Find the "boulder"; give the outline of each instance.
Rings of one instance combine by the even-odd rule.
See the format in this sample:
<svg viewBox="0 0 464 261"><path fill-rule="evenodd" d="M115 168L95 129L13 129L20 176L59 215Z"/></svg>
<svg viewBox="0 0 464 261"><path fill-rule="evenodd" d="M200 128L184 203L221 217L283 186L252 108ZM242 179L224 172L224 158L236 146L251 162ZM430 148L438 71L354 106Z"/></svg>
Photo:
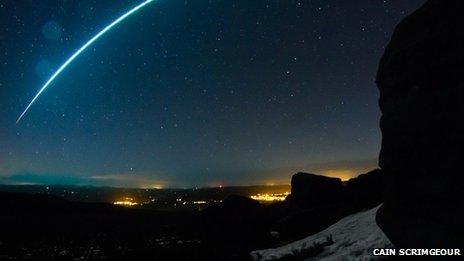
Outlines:
<svg viewBox="0 0 464 261"><path fill-rule="evenodd" d="M269 206L269 212L272 220L276 220L272 227L273 230L278 231L282 239L287 241L296 240L305 236L318 232L336 222L341 218L349 214L378 206L383 201L383 179L382 170L376 169L352 179L343 184L340 179L312 174L300 173L293 175L291 183L292 187L291 193L285 202L283 202Z"/></svg>
<svg viewBox="0 0 464 261"><path fill-rule="evenodd" d="M350 212L354 212L359 211L365 209L370 209L377 206L383 202L383 194L384 188L383 171L380 169L376 169L366 173L358 176L347 181L345 187L349 196L350 202L347 207L351 207L352 208Z"/></svg>
<svg viewBox="0 0 464 261"><path fill-rule="evenodd" d="M289 195L289 200L293 203L302 208L310 208L318 206L325 206L340 203L341 199L343 199L344 191L343 185L340 179L300 172L292 176L291 183L291 195Z"/></svg>
<svg viewBox="0 0 464 261"><path fill-rule="evenodd" d="M462 163L464 159L464 125L462 121L464 113L464 20L464 0L429 0L418 10L406 18L397 26L380 62L377 78L380 95L379 103L382 114L380 125L383 137L379 163L385 174L386 194L384 205L377 213L377 221L380 227L397 247L463 247L464 193L462 187Z"/></svg>

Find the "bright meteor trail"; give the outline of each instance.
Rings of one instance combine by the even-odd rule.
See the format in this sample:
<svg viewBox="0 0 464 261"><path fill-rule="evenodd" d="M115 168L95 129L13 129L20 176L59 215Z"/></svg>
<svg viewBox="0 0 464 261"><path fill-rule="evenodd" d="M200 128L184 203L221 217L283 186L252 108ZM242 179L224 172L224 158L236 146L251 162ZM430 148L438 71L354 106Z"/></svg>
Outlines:
<svg viewBox="0 0 464 261"><path fill-rule="evenodd" d="M70 63L86 49L91 45L99 38L113 27L124 20L126 18L137 11L155 0L147 0L132 9L124 14L120 17L107 26L97 34L88 41L71 56L48 80L42 87L34 97L19 117L16 122L17 123L19 122L31 106L35 101L41 94L54 80Z"/></svg>

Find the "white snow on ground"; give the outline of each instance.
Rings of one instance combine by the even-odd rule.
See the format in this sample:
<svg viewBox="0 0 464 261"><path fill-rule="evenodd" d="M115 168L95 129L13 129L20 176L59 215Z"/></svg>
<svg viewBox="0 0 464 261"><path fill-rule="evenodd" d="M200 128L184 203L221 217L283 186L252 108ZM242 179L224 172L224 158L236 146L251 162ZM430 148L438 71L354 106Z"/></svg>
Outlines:
<svg viewBox="0 0 464 261"><path fill-rule="evenodd" d="M315 244L327 242L329 237L332 237L333 244L324 247L322 252L314 257L309 257L305 260L373 260L377 259L372 254L373 248L389 248L394 246L391 243L375 222L375 214L380 205L370 210L353 214L342 219L338 222L326 229L318 233L298 241L277 248L254 251L250 254L254 261L277 260L282 258L302 251L311 247Z"/></svg>

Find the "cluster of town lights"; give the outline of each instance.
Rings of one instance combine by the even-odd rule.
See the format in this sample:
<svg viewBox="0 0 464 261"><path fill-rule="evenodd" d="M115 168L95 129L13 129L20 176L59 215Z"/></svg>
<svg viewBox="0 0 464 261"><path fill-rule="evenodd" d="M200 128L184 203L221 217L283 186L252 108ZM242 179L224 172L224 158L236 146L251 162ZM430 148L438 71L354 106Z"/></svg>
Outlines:
<svg viewBox="0 0 464 261"><path fill-rule="evenodd" d="M122 200L113 202L114 205L129 206L135 206L139 204L140 203L134 202L134 200L135 199L126 197Z"/></svg>
<svg viewBox="0 0 464 261"><path fill-rule="evenodd" d="M251 198L258 201L264 201L268 202L275 201L284 201L286 197L291 193L287 192L284 192L286 193L270 194L260 194L252 195Z"/></svg>
<svg viewBox="0 0 464 261"><path fill-rule="evenodd" d="M250 196L251 199L263 202L285 201L286 197L290 194L290 192L287 192L283 193L270 193L258 194ZM113 202L114 205L117 205L129 207L140 205L140 203L136 202L135 202L134 198L126 197L123 198L123 199L116 201ZM206 204L209 202L202 200L199 200L191 202L196 205L201 205ZM182 200L181 198L176 198L176 202L185 204L188 202ZM154 199L152 199L151 202L154 202Z"/></svg>

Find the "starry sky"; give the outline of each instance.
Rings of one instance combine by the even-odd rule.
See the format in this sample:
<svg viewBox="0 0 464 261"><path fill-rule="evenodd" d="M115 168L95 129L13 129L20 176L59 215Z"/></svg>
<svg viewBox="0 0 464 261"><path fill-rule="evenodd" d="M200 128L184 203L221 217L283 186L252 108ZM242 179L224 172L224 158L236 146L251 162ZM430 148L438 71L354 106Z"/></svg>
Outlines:
<svg viewBox="0 0 464 261"><path fill-rule="evenodd" d="M380 113L377 105L378 93L375 83L375 76L379 60L395 26L399 21L422 4L424 0L399 1L285 0L249 1L160 0L147 6L114 28L83 53L56 79L31 108L20 123L14 124L17 118L40 88L59 66L90 38L120 15L142 2L138 0L0 0L0 183L30 184L39 183L141 187L179 187L289 183L291 175L297 171L306 171L345 179L376 167L381 138L378 126Z"/></svg>

